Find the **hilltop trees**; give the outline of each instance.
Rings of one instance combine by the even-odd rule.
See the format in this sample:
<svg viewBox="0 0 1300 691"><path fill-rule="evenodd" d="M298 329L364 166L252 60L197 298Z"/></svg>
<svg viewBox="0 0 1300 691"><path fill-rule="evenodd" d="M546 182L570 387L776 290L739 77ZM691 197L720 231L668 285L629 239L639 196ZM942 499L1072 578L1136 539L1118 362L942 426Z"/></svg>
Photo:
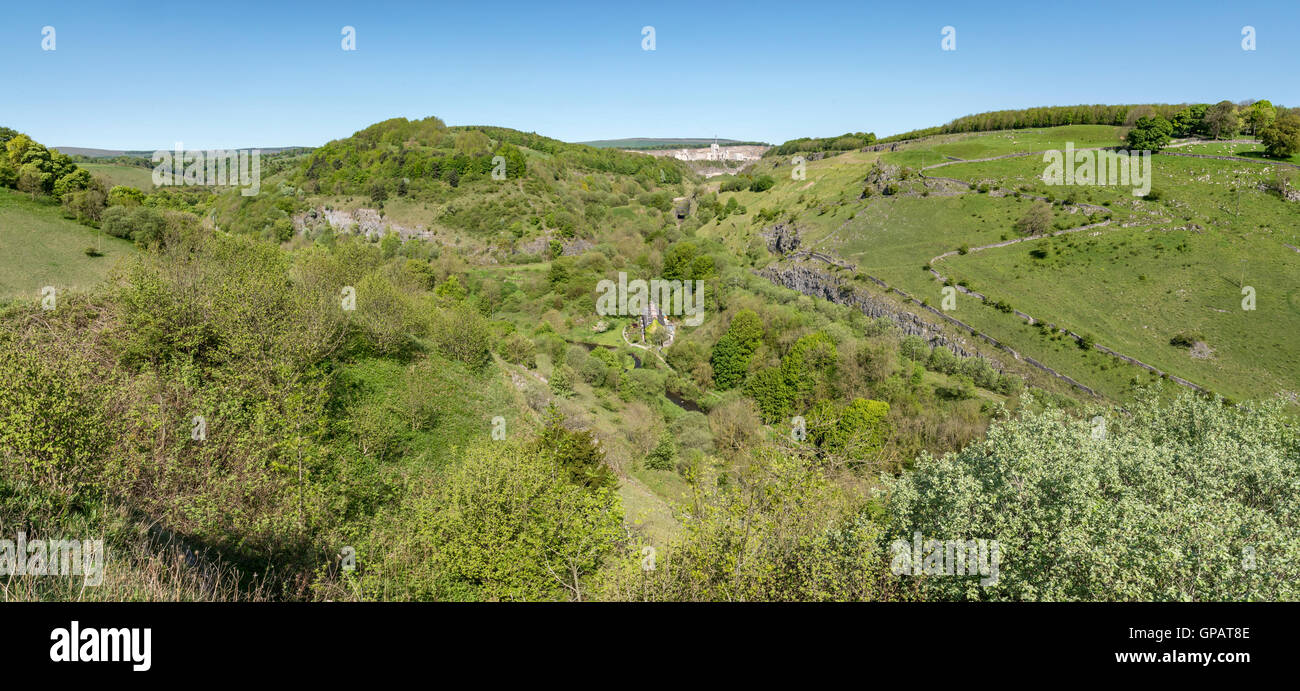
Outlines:
<svg viewBox="0 0 1300 691"><path fill-rule="evenodd" d="M899 141L940 134L1087 124L1121 126L1133 124L1142 117L1161 117L1171 121L1174 137L1205 136L1231 136L1239 126L1235 121L1223 115L1229 105L1235 117L1236 106L1226 100L1214 106L1199 104L1180 106L1164 104L1060 106L998 111L961 117L943 126L920 129L884 138L880 142ZM1212 126L1207 120L1207 112L1216 107L1221 109ZM1272 107L1267 100L1258 109L1260 115L1266 119L1268 110ZM1261 120L1256 120L1253 131L1260 131L1267 125ZM810 150L796 147L791 150ZM1245 115L1252 115L1248 109Z"/></svg>
<svg viewBox="0 0 1300 691"><path fill-rule="evenodd" d="M844 151L863 148L872 144L876 141L876 134L869 132L845 133L837 137L817 138L804 137L788 141L765 152L764 156L784 156L802 152L809 152Z"/></svg>
<svg viewBox="0 0 1300 691"><path fill-rule="evenodd" d="M33 196L40 194L52 194L57 197L87 188L91 181L91 174L75 165L71 157L56 151L52 151L23 134L13 133L4 142L4 149L0 156L0 181L5 183Z"/></svg>
<svg viewBox="0 0 1300 691"><path fill-rule="evenodd" d="M1173 118L1179 107L1166 104L1142 104L1138 105L1084 105L1040 107L1016 110L1005 110L964 116L942 126L913 131L884 138L881 142L898 141L931 135L1011 129L1050 127L1087 124L1121 126L1133 122L1137 116L1157 115L1167 118Z"/></svg>
<svg viewBox="0 0 1300 691"><path fill-rule="evenodd" d="M1176 114L1171 121L1174 136L1182 138L1204 134L1204 116L1210 105L1206 104L1196 104L1183 109Z"/></svg>
<svg viewBox="0 0 1300 691"><path fill-rule="evenodd" d="M1266 148L1267 155L1283 159L1300 153L1300 116L1293 111L1283 115L1260 132L1260 137Z"/></svg>
<svg viewBox="0 0 1300 691"><path fill-rule="evenodd" d="M1260 100L1252 104L1244 111L1242 120L1248 125L1251 136L1257 136L1275 120L1277 116L1276 110L1269 100Z"/></svg>
<svg viewBox="0 0 1300 691"><path fill-rule="evenodd" d="M1214 139L1229 138L1237 134L1240 127L1240 121L1237 111L1237 107L1231 102L1224 99L1207 110L1204 121L1207 133Z"/></svg>

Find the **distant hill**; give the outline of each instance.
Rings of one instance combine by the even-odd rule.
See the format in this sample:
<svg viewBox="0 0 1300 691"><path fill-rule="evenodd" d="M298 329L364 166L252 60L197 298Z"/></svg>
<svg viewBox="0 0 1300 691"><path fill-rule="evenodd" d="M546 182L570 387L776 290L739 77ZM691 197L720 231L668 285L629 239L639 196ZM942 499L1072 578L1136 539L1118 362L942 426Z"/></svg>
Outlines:
<svg viewBox="0 0 1300 691"><path fill-rule="evenodd" d="M659 149L706 148L715 142L722 146L749 145L768 145L764 142L760 142L713 138L625 138L623 139L596 140L577 143L599 148L634 149L642 150Z"/></svg>
<svg viewBox="0 0 1300 691"><path fill-rule="evenodd" d="M79 155L93 158L110 157L114 157L128 155L128 152L120 150L111 150L91 148L62 146L50 147L67 155Z"/></svg>
<svg viewBox="0 0 1300 691"><path fill-rule="evenodd" d="M52 148L68 155L81 156L92 158L110 158L123 156L149 158L153 155L153 150L146 151L142 150L112 150L95 148L68 146L57 146ZM313 147L294 147L246 147L250 148L256 148L263 153L274 153L299 149L309 150Z"/></svg>

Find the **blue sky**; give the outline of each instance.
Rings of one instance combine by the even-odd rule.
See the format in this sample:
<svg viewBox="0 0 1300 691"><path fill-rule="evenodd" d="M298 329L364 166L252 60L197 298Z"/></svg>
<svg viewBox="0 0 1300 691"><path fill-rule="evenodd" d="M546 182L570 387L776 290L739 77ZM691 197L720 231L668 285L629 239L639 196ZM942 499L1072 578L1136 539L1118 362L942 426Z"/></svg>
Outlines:
<svg viewBox="0 0 1300 691"><path fill-rule="evenodd" d="M1300 106L1300 3L1295 0L1212 2L873 2L635 2L606 0L599 2L440 2L10 3L0 30L0 122L50 145L152 150L181 142L192 149L323 144L385 118L436 115L451 124L492 124L527 130L570 141L622 137L716 136L777 142L796 137L871 130L882 136L988 110L1083 103L1192 102L1261 98ZM356 27L357 51L345 52L339 46L343 25ZM1246 24L1256 28L1257 50L1242 51L1241 30ZM957 51L940 50L943 26L956 27ZM642 51L641 27L656 27L656 51ZM42 26L55 27L56 51L41 51Z"/></svg>

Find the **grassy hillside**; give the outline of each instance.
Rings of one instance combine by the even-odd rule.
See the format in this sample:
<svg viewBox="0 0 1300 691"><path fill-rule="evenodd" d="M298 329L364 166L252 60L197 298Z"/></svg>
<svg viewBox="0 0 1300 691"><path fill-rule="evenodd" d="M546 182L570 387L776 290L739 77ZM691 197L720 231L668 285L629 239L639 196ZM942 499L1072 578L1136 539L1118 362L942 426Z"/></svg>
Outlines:
<svg viewBox="0 0 1300 691"><path fill-rule="evenodd" d="M94 175L106 178L109 182L110 186L123 185L146 191L153 189L152 172L150 168L118 164L81 163L80 167L89 171Z"/></svg>
<svg viewBox="0 0 1300 691"><path fill-rule="evenodd" d="M1207 144L1175 148L1154 158L1155 201L1136 199L1128 187L1050 187L1040 179L1045 167L1041 154L976 163L971 160L1074 146L1078 148L1119 145L1122 129L1101 124L1029 130L941 136L903 145L899 151L847 153L807 163L807 180L790 180L790 162L765 159L752 174L770 173L778 183L765 193L732 193L752 213L706 226L700 231L743 250L767 224L753 218L755 205L799 228L804 246L846 258L864 272L938 305L943 285L925 269L937 256L952 252L935 266L946 278L987 296L990 304L960 294L953 316L1113 397L1123 398L1151 374L994 308L998 300L1048 323L1092 336L1096 342L1236 399L1300 389L1300 354L1282 335L1300 329L1300 266L1292 227L1297 205L1265 189L1284 169L1257 155L1254 163L1180 157L1176 153L1259 151L1256 144ZM989 249L979 248L1022 237L1015 225L1033 203L1032 195L1053 198L1052 233L1109 220L1103 227ZM895 192L862 197L874 169L886 168ZM1241 310L1243 279L1258 295L1256 311ZM1196 336L1212 353L1169 343L1180 334ZM969 182L971 186L921 179L921 169L938 164L924 173Z"/></svg>
<svg viewBox="0 0 1300 691"><path fill-rule="evenodd" d="M0 299L14 297L39 298L41 288L49 284L61 290L87 290L100 283L118 260L136 251L130 242L111 237L63 217L58 206L30 199L28 195L0 188ZM96 246L104 256L95 257L87 256L85 249Z"/></svg>

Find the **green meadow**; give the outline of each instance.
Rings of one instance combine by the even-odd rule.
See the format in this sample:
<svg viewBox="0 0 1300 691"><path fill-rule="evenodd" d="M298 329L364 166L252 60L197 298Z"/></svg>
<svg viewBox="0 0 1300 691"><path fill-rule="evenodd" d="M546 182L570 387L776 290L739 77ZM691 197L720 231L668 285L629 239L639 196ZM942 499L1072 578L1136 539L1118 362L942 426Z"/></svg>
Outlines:
<svg viewBox="0 0 1300 691"><path fill-rule="evenodd" d="M89 171L93 176L105 178L110 182L109 187L120 185L130 186L143 191L153 190L152 169L119 164L82 163L78 166Z"/></svg>
<svg viewBox="0 0 1300 691"><path fill-rule="evenodd" d="M95 230L62 217L59 206L29 199L27 195L0 188L0 298L24 297L39 298L42 286L51 285L61 290L85 290L101 282L115 263L121 258L136 251L132 243L105 235ZM103 256L89 257L85 249L96 246Z"/></svg>

